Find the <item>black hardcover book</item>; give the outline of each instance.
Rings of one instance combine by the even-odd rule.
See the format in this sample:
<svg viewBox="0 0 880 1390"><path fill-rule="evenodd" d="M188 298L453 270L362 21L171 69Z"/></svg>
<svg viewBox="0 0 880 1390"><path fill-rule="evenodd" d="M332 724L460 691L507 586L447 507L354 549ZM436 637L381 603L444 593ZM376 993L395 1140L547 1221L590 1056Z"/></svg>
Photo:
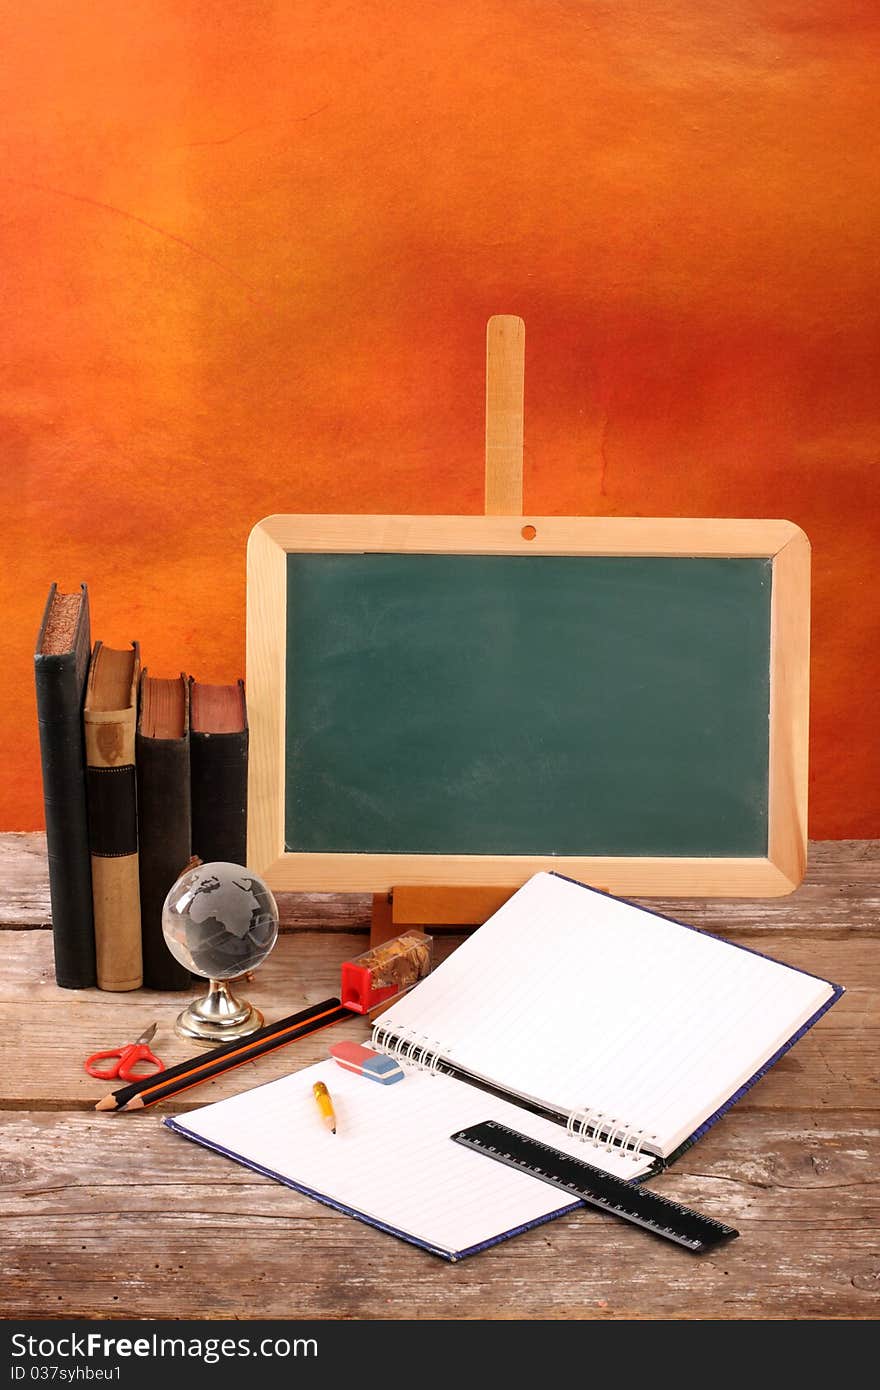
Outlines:
<svg viewBox="0 0 880 1390"><path fill-rule="evenodd" d="M190 679L191 732L190 736L192 799L192 853L205 862L221 861L247 865L248 733L244 681L226 686L207 685Z"/></svg>
<svg viewBox="0 0 880 1390"><path fill-rule="evenodd" d="M96 973L90 857L88 835L82 709L90 655L90 623L87 585L82 584L77 594L60 594L55 583L51 585L37 639L34 662L46 827L56 980L58 985L72 990L96 985Z"/></svg>
<svg viewBox="0 0 880 1390"><path fill-rule="evenodd" d="M184 674L174 681L150 677L145 669L141 677L136 746L139 840L139 869L144 986L157 989L184 989L190 985L190 972L169 953L162 930L162 910L168 891L184 871L190 856L191 821L190 814L189 687Z"/></svg>

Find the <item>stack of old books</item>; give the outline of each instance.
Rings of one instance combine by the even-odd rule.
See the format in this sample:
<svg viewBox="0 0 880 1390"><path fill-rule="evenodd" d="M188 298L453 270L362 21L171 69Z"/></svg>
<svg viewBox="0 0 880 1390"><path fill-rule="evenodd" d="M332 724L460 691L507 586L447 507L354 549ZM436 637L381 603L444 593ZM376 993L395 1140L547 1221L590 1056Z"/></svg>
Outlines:
<svg viewBox="0 0 880 1390"><path fill-rule="evenodd" d="M160 926L166 894L194 855L203 861L246 862L248 727L244 683L211 686L184 674L168 679L151 676L141 665L138 642L121 651L91 641L87 585L65 595L51 586L37 640L35 666L57 984L66 988L97 987L117 991L148 987L163 989L186 988L191 976L168 952Z"/></svg>

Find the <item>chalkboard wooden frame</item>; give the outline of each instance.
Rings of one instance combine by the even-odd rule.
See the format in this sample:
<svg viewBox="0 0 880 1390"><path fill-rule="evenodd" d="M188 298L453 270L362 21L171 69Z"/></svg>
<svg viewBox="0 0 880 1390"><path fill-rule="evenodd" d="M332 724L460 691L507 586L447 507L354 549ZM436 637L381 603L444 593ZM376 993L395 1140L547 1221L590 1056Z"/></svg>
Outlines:
<svg viewBox="0 0 880 1390"><path fill-rule="evenodd" d="M250 734L248 861L277 890L383 892L402 885L516 887L538 870L553 869L619 893L642 895L771 896L789 893L801 882L806 868L809 666L810 545L799 526L784 520L520 517L516 516L363 516L275 515L260 521L250 534L247 559L247 686ZM287 555L307 552L716 557L758 557L772 560L768 854L752 858L663 858L651 857L313 853L286 852L284 835Z"/></svg>

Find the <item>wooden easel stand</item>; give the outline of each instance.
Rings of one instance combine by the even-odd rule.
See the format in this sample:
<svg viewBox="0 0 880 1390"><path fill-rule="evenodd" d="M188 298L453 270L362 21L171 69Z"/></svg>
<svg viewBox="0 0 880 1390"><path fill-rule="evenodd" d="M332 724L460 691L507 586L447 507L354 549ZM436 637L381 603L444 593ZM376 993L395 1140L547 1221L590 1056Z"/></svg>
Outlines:
<svg viewBox="0 0 880 1390"><path fill-rule="evenodd" d="M487 328L485 474L485 515L522 515L523 485L524 356L525 324L518 316L500 315L490 318ZM512 895L516 888L415 886L399 887L373 897L371 924L371 945L381 944L411 927L480 925Z"/></svg>

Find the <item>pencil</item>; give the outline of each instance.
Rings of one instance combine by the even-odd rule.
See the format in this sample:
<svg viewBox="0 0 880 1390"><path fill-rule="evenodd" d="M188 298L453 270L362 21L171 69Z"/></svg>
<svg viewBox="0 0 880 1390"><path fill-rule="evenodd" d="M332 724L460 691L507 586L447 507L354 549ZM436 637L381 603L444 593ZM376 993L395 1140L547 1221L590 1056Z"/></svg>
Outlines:
<svg viewBox="0 0 880 1390"><path fill-rule="evenodd" d="M341 1005L339 999L333 998L262 1028L243 1040L236 1040L181 1063L162 1072L141 1078L103 1098L95 1107L96 1111L139 1110L213 1078L338 1021L352 1017L351 1011Z"/></svg>
<svg viewBox="0 0 880 1390"><path fill-rule="evenodd" d="M331 1097L325 1083L320 1081L313 1084L313 1094L319 1108L323 1122L332 1134L336 1135L336 1117Z"/></svg>

